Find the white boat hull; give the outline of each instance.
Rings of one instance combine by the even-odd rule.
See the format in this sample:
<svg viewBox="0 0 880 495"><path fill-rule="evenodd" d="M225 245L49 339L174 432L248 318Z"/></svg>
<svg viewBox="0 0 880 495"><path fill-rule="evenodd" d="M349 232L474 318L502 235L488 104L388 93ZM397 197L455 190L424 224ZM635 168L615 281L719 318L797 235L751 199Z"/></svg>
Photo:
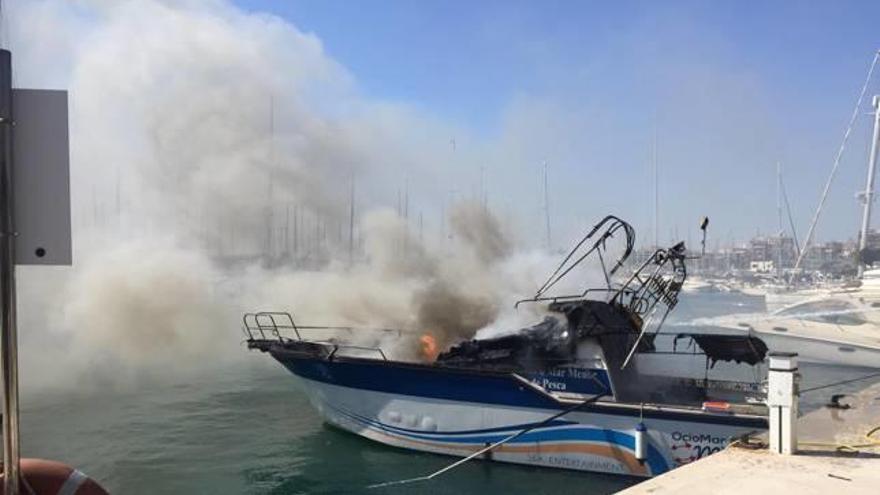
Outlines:
<svg viewBox="0 0 880 495"><path fill-rule="evenodd" d="M643 420L648 430L648 457L643 463L636 459L634 431L641 418L638 407L610 404L602 406L597 404L569 414L546 425L542 425L486 454L485 460L633 476L650 477L714 453L724 448L732 437L766 428L764 418L746 417L675 408L645 410ZM314 408L332 425L383 444L419 451L463 457L547 419L560 411L563 407L526 407L484 402L470 402L430 397L430 389L423 395L417 396L342 386L328 382L340 377L331 370L320 372L321 379L311 379L312 371L300 374L296 365L284 364L299 376ZM519 388L517 393L528 395L532 393L527 386L512 381L511 387ZM324 369L332 363L319 363L319 368Z"/></svg>
<svg viewBox="0 0 880 495"><path fill-rule="evenodd" d="M877 346L873 346L847 341L838 341L830 339L823 339L793 334L783 334L772 331L754 331L753 333L763 340L767 344L769 351L780 352L797 352L798 360L802 362L859 367L880 368L880 339Z"/></svg>

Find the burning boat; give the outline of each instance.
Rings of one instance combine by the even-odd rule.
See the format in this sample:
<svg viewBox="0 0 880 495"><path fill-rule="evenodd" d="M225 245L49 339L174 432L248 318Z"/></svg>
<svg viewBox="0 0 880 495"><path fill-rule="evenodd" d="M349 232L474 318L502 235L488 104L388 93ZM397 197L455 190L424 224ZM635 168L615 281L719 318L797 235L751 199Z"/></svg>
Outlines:
<svg viewBox="0 0 880 495"><path fill-rule="evenodd" d="M760 383L761 369L767 349L761 340L750 336L662 332L663 323L674 306L687 275L684 243L656 251L641 263L627 265L636 237L630 224L610 215L600 222L578 243L535 295L516 304L540 305L546 316L528 328L495 338L466 341L442 350L428 334L420 342L424 353L437 356L429 362L408 362L389 358L383 348L359 346L344 337L350 328L298 326L289 313L265 312L247 314L242 318L249 348L266 352L300 378L313 406L332 425L384 444L421 451L513 463L649 477L721 450L732 438L767 428L767 411ZM601 287L583 288L575 295L553 295L554 289L587 259L597 259L604 279ZM752 381L712 376L717 361L728 361L751 371ZM688 376L676 362L701 362L700 374ZM622 244L615 257L608 244Z"/></svg>

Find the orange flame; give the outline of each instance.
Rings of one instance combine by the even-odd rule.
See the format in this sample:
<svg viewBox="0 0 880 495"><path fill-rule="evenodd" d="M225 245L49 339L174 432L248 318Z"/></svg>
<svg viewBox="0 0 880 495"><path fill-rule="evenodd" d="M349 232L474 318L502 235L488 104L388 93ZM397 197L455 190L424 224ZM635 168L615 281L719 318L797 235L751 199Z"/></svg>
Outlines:
<svg viewBox="0 0 880 495"><path fill-rule="evenodd" d="M421 356L431 363L436 360L439 354L438 346L435 338L430 334L425 334L420 337L419 341L421 345Z"/></svg>

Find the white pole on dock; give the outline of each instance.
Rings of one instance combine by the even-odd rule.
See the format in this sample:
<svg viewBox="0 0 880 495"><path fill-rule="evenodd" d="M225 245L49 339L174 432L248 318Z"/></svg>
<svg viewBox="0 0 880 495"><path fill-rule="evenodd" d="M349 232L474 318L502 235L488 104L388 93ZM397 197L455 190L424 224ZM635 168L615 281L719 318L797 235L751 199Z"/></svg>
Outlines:
<svg viewBox="0 0 880 495"><path fill-rule="evenodd" d="M798 384L799 379L796 353L775 352L769 354L769 363L767 405L770 413L769 418L769 430L770 450L776 454L791 455L797 452L797 434L796 429L798 413L798 401L799 397Z"/></svg>
<svg viewBox="0 0 880 495"><path fill-rule="evenodd" d="M861 277L865 269L865 264L862 257L867 246L867 238L870 224L872 204L874 197L874 189L875 175L878 156L878 146L880 146L880 96L875 95L873 99L874 117L874 128L865 190L863 194L864 207L859 242L859 251L858 276Z"/></svg>

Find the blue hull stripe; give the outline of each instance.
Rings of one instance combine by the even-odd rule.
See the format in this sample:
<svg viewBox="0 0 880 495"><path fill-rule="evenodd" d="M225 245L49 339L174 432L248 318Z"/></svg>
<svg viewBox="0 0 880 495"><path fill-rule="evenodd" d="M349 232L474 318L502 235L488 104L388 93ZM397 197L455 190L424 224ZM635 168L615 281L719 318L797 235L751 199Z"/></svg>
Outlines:
<svg viewBox="0 0 880 495"><path fill-rule="evenodd" d="M539 424L539 422L492 428L472 430L466 430L440 431L427 433L423 430L406 429L390 425L382 424L385 429L406 434L424 435L441 438L445 436L456 435L483 435L491 433L497 433L507 435L533 426ZM580 424L572 421L559 420L546 423L546 427L554 427L574 425ZM360 416L358 417L363 420L369 420L366 417Z"/></svg>
<svg viewBox="0 0 880 495"><path fill-rule="evenodd" d="M501 375L454 372L447 372L440 368L390 365L386 364L372 365L360 362L339 360L331 361L299 358L273 353L276 358L294 374L311 380L353 388L404 395L468 402L496 404L549 409L558 409L558 403L517 382L509 376Z"/></svg>
<svg viewBox="0 0 880 495"><path fill-rule="evenodd" d="M441 432L430 432L398 428L352 412L347 412L335 409L338 412L358 421L393 433L415 438L430 440L446 440L454 436L454 441L461 443L493 443L538 423L523 424L482 430L472 430L468 433L447 431ZM553 428L561 426L567 426L580 425L575 422L553 422L525 434L518 438L527 438L535 433L547 428Z"/></svg>
<svg viewBox="0 0 880 495"><path fill-rule="evenodd" d="M344 359L330 361L307 357L280 349L272 349L270 354L294 374L306 379L338 386L394 394L462 402L477 403L552 410L562 410L565 406L522 384L508 375L386 361ZM691 414L672 411L645 410L643 414L646 418L708 424L717 424L759 429L767 429L767 419L727 415ZM582 411L621 416L639 417L640 411L635 408L603 407L600 403L583 407Z"/></svg>
<svg viewBox="0 0 880 495"><path fill-rule="evenodd" d="M579 423L570 423L562 428L551 426L543 427L527 433L508 442L512 444L579 442L587 442L611 445L633 451L635 447L635 441L634 436L614 430L600 429L582 426L571 426ZM335 411L368 428L373 428L411 439L438 441L451 444L471 444L481 446L497 442L529 426L528 424L505 427L510 430L504 434L489 435L477 437L472 436L451 438L447 432L437 435L414 434L399 431L400 429L370 419L359 415L333 408ZM649 443L647 463L653 476L668 471L670 467L659 450Z"/></svg>

